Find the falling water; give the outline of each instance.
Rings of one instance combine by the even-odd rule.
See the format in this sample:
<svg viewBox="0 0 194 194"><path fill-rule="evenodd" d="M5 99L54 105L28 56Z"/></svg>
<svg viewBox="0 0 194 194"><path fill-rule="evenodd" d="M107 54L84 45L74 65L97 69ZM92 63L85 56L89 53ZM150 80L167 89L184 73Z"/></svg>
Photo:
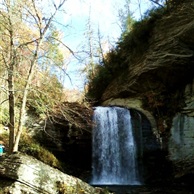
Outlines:
<svg viewBox="0 0 194 194"><path fill-rule="evenodd" d="M137 165L136 158L136 148L134 140L133 135L130 112L128 109L117 107L95 107L94 118L95 125L93 129L93 159L92 174L93 172L92 184L101 185L139 185Z"/></svg>

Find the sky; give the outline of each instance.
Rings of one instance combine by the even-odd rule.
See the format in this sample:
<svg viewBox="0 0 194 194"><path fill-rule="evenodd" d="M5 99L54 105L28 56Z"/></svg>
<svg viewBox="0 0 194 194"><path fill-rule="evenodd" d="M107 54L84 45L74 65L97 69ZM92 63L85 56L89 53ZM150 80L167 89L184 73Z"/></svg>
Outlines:
<svg viewBox="0 0 194 194"><path fill-rule="evenodd" d="M86 24L90 14L93 31L94 30L97 34L98 28L99 28L101 34L104 40L108 40L113 43L117 41L121 34L121 29L119 24L118 13L118 9L123 9L125 4L126 0L67 0L64 5L65 13L58 16L58 21L59 19L62 24L69 25L62 29L64 37L64 43L75 52L80 49L80 45L84 43L86 40L84 33L86 32ZM65 77L64 86L70 89L77 89L82 90L85 82L85 76L80 72L84 65L80 63L74 58L69 64L68 62L66 73L70 76L72 83L67 76ZM129 8L135 19L140 19L140 11L142 15L150 4L150 0L131 0ZM141 9L139 9L138 1L141 5Z"/></svg>

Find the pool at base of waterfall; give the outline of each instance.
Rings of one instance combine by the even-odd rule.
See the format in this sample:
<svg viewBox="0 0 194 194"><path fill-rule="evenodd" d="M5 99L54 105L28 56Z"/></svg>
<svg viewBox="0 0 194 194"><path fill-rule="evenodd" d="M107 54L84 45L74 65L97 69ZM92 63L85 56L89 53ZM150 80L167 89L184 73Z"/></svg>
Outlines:
<svg viewBox="0 0 194 194"><path fill-rule="evenodd" d="M176 186L168 185L158 185L154 186L138 185L106 185L102 184L104 185L93 185L91 186L105 188L111 192L112 192L115 194L193 194L193 191L185 186L181 186L175 185Z"/></svg>

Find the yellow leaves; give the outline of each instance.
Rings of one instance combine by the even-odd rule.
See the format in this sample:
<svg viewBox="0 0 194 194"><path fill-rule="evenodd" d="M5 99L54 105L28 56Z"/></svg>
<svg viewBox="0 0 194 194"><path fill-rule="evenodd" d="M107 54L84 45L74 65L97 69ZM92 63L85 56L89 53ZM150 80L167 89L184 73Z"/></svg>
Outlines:
<svg viewBox="0 0 194 194"><path fill-rule="evenodd" d="M11 41L12 41L15 47L22 46L20 45L25 45L30 46L30 49L32 49L34 45L33 41L39 38L39 35L37 30L33 30L31 26L30 28L22 19L12 15L10 17L9 13L4 13L0 12L0 27L1 25L0 32L1 35L0 42L1 47L5 49L5 52L7 52L7 50L10 46Z"/></svg>
<svg viewBox="0 0 194 194"><path fill-rule="evenodd" d="M23 45L27 46L32 45L32 42L30 45L30 43L34 38L34 40L38 38L38 36L37 32L33 31L26 26L24 25L26 24L20 23L22 24L18 25L17 31L15 32L15 36L19 45Z"/></svg>

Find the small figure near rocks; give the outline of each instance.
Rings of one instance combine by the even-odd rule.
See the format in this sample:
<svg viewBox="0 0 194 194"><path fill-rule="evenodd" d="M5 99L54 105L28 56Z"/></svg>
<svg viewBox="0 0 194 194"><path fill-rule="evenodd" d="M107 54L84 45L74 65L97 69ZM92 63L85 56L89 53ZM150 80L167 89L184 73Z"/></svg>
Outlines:
<svg viewBox="0 0 194 194"><path fill-rule="evenodd" d="M0 141L0 157L3 155L4 147L3 143L2 145Z"/></svg>

